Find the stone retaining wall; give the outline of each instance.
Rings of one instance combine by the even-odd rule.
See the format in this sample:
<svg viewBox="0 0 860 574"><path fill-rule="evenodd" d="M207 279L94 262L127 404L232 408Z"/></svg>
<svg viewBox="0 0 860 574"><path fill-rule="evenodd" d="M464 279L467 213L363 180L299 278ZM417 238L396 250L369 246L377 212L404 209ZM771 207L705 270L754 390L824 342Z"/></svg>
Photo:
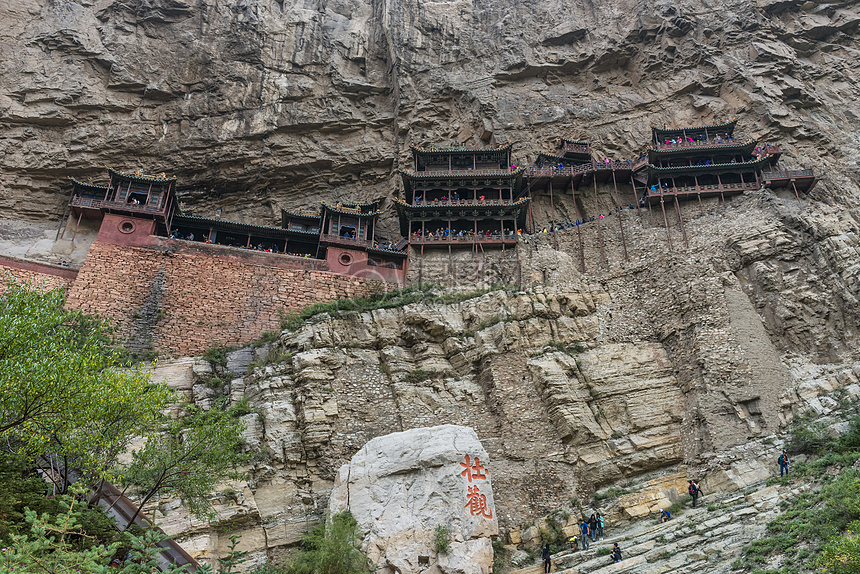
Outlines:
<svg viewBox="0 0 860 574"><path fill-rule="evenodd" d="M282 315L318 302L364 296L389 288L383 281L343 276L320 270L303 268L304 260L293 265L290 257L173 240L160 240L148 246L125 246L99 241L93 244L68 297L68 306L115 320L119 328L119 335L133 351L154 351L166 356L182 356L200 354L214 344L236 345L251 342L267 331L278 331Z"/></svg>
<svg viewBox="0 0 860 574"><path fill-rule="evenodd" d="M47 289L53 289L59 287L66 289L71 285L77 275L77 271L73 269L28 261L0 255L0 294L6 289L5 279L7 275L18 282L33 282L42 286Z"/></svg>

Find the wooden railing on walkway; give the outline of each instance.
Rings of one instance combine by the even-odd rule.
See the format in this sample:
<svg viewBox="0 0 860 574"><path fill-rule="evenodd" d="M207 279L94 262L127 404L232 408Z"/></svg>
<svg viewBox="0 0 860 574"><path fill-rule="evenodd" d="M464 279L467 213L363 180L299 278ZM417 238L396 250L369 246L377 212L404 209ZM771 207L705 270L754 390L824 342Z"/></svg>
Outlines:
<svg viewBox="0 0 860 574"><path fill-rule="evenodd" d="M742 183L729 183L708 185L673 187L662 189L648 190L647 195L649 197L669 196L685 194L711 193L730 192L749 190L755 190L761 188L760 184L753 182L744 182Z"/></svg>
<svg viewBox="0 0 860 574"><path fill-rule="evenodd" d="M809 168L807 169L799 169L791 170L785 169L768 172L762 172L761 176L763 180L805 178L814 177L813 169Z"/></svg>
<svg viewBox="0 0 860 574"><path fill-rule="evenodd" d="M432 243L436 244L447 243L473 243L477 242L484 243L508 243L517 241L517 236L513 234L503 236L499 235L487 235L457 236L459 235L425 237L411 236L410 243Z"/></svg>
<svg viewBox="0 0 860 574"><path fill-rule="evenodd" d="M82 207L94 209L101 209L103 208L150 214L155 213L162 214L163 210L157 206L147 206L125 202L121 202L94 198L81 197L76 195L72 200L71 205L74 207Z"/></svg>

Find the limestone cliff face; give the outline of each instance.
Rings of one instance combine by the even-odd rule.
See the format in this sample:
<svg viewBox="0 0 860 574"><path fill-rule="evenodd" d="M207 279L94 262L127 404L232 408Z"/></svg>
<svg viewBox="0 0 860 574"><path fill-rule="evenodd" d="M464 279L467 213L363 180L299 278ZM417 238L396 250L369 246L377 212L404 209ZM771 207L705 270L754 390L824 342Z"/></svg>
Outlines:
<svg viewBox="0 0 860 574"><path fill-rule="evenodd" d="M32 219L58 218L66 199L65 176L102 177L104 165L176 173L187 186L181 198L201 215L223 204L225 217L272 222L278 208L314 203L321 197L352 200L394 196L398 184L392 172L408 157L408 143L513 142L518 164L532 161L535 152L559 135L591 139L599 153L629 158L647 141L649 123L700 123L738 113L745 131L790 145L791 161L820 164L855 182L845 193L855 194L858 117L856 109L858 6L853 2L800 3L775 0L736 2L598 0L594 2L523 1L421 2L414 0L263 0L259 2L199 0L21 0L0 6L0 170L0 207L6 217Z"/></svg>
<svg viewBox="0 0 860 574"><path fill-rule="evenodd" d="M246 533L249 547L274 558L322 515L338 468L374 437L419 427L452 424L474 427L492 462L494 497L501 529L513 533L519 525L606 485L632 482L645 485L619 517L641 515L672 499L668 492L687 477L702 478L711 491L738 487L767 475L777 437L800 409L838 409L837 390L857 386L859 371L860 230L852 213L836 206L759 191L720 204L717 200L682 207L683 229L675 216L668 232L676 248L669 250L662 214L625 210L622 214L626 240L622 243L617 213L581 229L586 274L580 272L579 233L574 229L528 236L518 245L523 289L497 290L459 302L433 301L371 312L318 316L294 332L284 332L270 351L271 364L251 371L230 383L231 401L246 398L256 413L247 415L249 443L267 453L255 466L239 500L223 507L224 519ZM511 253L493 262L465 254L455 264L461 279L490 282L515 268ZM202 524L186 523L183 513L168 508L160 518L195 545L215 547L216 533ZM176 376L189 399L206 408L212 390ZM425 270L444 270L447 253L425 262Z"/></svg>

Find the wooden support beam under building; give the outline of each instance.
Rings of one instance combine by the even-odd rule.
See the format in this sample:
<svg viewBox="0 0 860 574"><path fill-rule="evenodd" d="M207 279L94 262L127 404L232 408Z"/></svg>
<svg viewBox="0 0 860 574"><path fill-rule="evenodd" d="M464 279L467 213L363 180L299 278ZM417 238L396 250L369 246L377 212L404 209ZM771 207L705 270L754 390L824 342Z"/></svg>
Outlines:
<svg viewBox="0 0 860 574"><path fill-rule="evenodd" d="M612 170L613 185L615 192L615 196L616 210L618 218L623 248L624 253L625 261L629 261L624 232L622 220L622 212L620 204L618 198L618 193L616 177L614 168Z"/></svg>
<svg viewBox="0 0 860 574"><path fill-rule="evenodd" d="M605 256L603 240L599 206L597 193L596 176L596 168L592 175L593 179L593 183L595 206L598 215L596 218L599 246L601 261L604 265L608 263Z"/></svg>
<svg viewBox="0 0 860 574"><path fill-rule="evenodd" d="M575 189L573 176L571 176L571 188L577 222L576 226L578 238L581 261L581 272L585 274L585 268L584 251L581 230L581 216L578 210L578 206L576 202Z"/></svg>
<svg viewBox="0 0 860 574"><path fill-rule="evenodd" d="M677 213L678 219L680 223L685 246L685 248L689 248L683 220L680 205L678 201L677 194L677 190L674 196L674 200Z"/></svg>
<svg viewBox="0 0 860 574"><path fill-rule="evenodd" d="M663 217L666 230L669 249L671 251L673 250L672 245L668 222L665 210L664 203L664 198L661 190L660 200L661 208L663 213Z"/></svg>

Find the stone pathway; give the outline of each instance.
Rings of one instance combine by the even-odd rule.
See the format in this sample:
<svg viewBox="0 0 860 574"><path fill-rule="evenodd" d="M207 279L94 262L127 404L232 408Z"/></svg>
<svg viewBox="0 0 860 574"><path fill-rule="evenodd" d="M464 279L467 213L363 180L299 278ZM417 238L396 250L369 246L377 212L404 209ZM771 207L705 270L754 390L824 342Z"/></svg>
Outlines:
<svg viewBox="0 0 860 574"><path fill-rule="evenodd" d="M708 495L699 500L700 504L696 509L689 508L666 523L658 523L654 517L637 522L620 531L607 533L612 535L592 544L589 550L580 552L566 550L552 557L552 571L567 574L660 574L666 573L691 574L725 574L732 571L731 565L738 558L743 547L764 534L766 525L779 513L779 502L800 492L788 486L766 486L763 481L746 489L747 494L737 492L733 493ZM625 559L614 565L610 556L596 556L600 548L610 549L617 542ZM543 564L539 563L516 571L511 574L543 574Z"/></svg>

